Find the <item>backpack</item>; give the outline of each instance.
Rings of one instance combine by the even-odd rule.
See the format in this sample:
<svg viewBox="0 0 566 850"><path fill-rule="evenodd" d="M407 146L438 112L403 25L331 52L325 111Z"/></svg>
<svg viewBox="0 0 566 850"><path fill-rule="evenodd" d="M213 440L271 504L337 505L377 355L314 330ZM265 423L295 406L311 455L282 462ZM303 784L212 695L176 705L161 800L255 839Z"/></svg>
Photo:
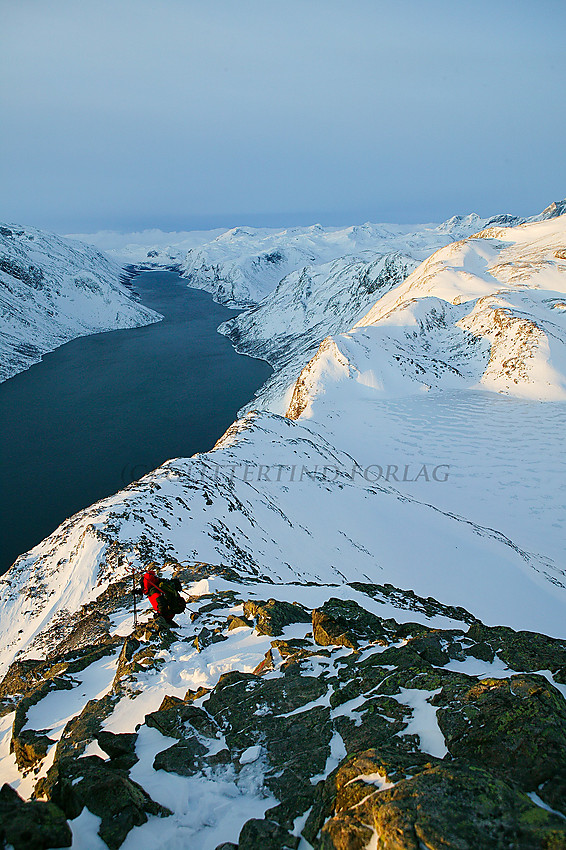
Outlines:
<svg viewBox="0 0 566 850"><path fill-rule="evenodd" d="M185 610L187 603L180 595L179 591L180 587L180 583L178 579L171 580L162 578L157 581L159 588L164 597L168 607L172 614L177 614L181 613Z"/></svg>

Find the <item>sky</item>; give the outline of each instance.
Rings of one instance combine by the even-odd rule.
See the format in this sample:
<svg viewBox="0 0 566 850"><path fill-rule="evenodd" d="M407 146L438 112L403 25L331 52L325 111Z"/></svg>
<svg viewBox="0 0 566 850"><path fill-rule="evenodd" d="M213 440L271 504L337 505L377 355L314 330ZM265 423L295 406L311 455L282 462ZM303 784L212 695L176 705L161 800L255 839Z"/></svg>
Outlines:
<svg viewBox="0 0 566 850"><path fill-rule="evenodd" d="M65 232L144 229L184 230L245 224L259 226L441 221L454 214L533 214L566 195L566 73L564 61L565 0L463 0L173 0L0 0L1 168L0 220Z"/></svg>

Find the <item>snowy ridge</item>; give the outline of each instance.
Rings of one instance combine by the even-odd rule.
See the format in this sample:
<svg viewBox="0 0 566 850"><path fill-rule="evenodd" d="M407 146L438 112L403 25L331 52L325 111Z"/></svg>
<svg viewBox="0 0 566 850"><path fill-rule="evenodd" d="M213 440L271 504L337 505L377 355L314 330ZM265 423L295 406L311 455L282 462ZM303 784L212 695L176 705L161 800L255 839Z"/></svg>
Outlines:
<svg viewBox="0 0 566 850"><path fill-rule="evenodd" d="M529 399L566 400L566 216L512 228L490 228L436 252L399 285L384 295L346 335L326 339L297 382L289 410L290 416L310 415L315 397L324 395L338 378L349 377L387 397L437 388L481 388Z"/></svg>
<svg viewBox="0 0 566 850"><path fill-rule="evenodd" d="M29 227L1 225L0 230L0 296L2 308L0 322L0 380L5 380L39 361L43 354L76 337L97 332L143 325L158 321L160 315L136 302L127 288L119 283L120 268L90 246Z"/></svg>
<svg viewBox="0 0 566 850"><path fill-rule="evenodd" d="M209 453L170 461L128 488L78 513L13 565L0 582L0 713L0 763L3 776L21 796L52 801L64 841L77 850L202 848L317 847L376 846L377 837L399 841L397 812L403 808L403 847L414 847L416 798L422 840L436 850L479 834L512 845L520 825L525 846L562 846L566 808L562 775L566 750L566 579L562 533L566 486L560 467L566 423L563 372L566 217L552 216L512 229L502 220L437 252L406 277L412 254L351 255L290 273L263 306L241 317L241 346L262 346L284 373L317 343L321 345L298 379L271 387L273 405L293 395L287 417L263 410L237 420ZM131 566L139 573L151 559L182 580L190 603L173 630L151 619L145 600L137 628L132 619ZM35 809L12 797L10 804L33 818Z"/></svg>

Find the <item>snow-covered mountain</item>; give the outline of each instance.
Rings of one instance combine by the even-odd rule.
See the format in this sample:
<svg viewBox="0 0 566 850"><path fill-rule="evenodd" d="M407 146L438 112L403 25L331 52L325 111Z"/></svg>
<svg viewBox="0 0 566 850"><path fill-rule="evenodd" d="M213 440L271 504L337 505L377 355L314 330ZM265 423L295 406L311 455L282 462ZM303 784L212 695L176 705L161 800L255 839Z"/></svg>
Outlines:
<svg viewBox="0 0 566 850"><path fill-rule="evenodd" d="M347 256L370 261L384 254L402 252L420 261L437 248L459 238L463 238L491 223L518 223L523 220L506 215L484 220L475 214L455 216L440 225L430 224L419 225L367 224L345 227L324 227L320 225L279 229L269 228L238 227L223 231L198 231L186 233L166 233L156 230L125 234L104 231L93 234L75 234L73 238L79 238L94 245L120 263L146 269L176 267L191 285L211 292L215 300L228 306L243 307L255 305L267 295L289 274L307 267L323 265Z"/></svg>
<svg viewBox="0 0 566 850"><path fill-rule="evenodd" d="M566 844L563 766L566 755L566 579L563 532L566 491L563 438L566 427L566 217L557 206L537 221L510 227L508 220L472 227L405 275L415 257L410 249L314 262L306 275L295 268L260 307L242 316L240 346L261 344L284 369L318 340L319 348L297 379L273 388L269 404L288 404L287 417L263 408L235 422L210 453L171 460L127 489L78 513L17 562L0 582L0 660L7 674L0 687L0 760L4 776L25 799L35 790L75 848L194 848L233 850L394 846L405 848L461 846L482 835L483 846L562 847ZM154 559L183 580L191 603L173 631L150 622L146 609L137 628L132 622L131 567L138 571ZM39 817L12 796L2 804Z"/></svg>
<svg viewBox="0 0 566 850"><path fill-rule="evenodd" d="M160 320L159 315L136 302L127 288L119 282L121 269L89 245L29 227L2 225L0 229L0 296L2 309L0 316L0 380L5 380L39 361L43 354L76 337L101 331L145 325Z"/></svg>

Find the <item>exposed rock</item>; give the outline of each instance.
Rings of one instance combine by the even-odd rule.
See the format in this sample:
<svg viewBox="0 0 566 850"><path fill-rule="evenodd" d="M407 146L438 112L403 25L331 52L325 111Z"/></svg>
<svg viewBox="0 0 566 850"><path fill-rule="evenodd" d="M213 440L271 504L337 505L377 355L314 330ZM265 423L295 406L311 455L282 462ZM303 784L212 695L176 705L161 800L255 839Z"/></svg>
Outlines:
<svg viewBox="0 0 566 850"><path fill-rule="evenodd" d="M72 834L62 810L51 802L42 802L38 801L24 802L10 785L4 784L0 790L0 841L3 846L9 845L15 850L47 850L51 848L71 847L72 842Z"/></svg>
<svg viewBox="0 0 566 850"><path fill-rule="evenodd" d="M297 603L291 603L270 599L266 601L249 600L244 603L244 615L255 622L256 631L261 634L275 637L282 634L285 627L295 623L310 623L311 617L309 612L301 605Z"/></svg>
<svg viewBox="0 0 566 850"><path fill-rule="evenodd" d="M88 701L82 711L68 722L65 727L56 748L54 764L63 759L70 757L78 758L84 751L88 743L96 739L100 732L102 724L112 712L118 699L113 695L109 694L98 700L94 699Z"/></svg>
<svg viewBox="0 0 566 850"><path fill-rule="evenodd" d="M141 825L147 821L147 815L151 814L163 817L172 814L167 808L153 801L143 788L129 778L126 772L112 767L95 755L76 759L67 758L59 762L50 770L51 774L49 788L43 787L52 801L56 803L70 819L77 817L85 806L94 814L101 818L99 834L111 850L116 850L122 843L132 827Z"/></svg>
<svg viewBox="0 0 566 850"><path fill-rule="evenodd" d="M566 641L552 638L542 634L525 631L516 631L507 627L488 627L478 622L469 627L466 637L473 640L476 644L486 645L504 661L510 668L519 672L533 672L541 670L549 670L554 673L561 671L566 672ZM468 654L477 654L469 648Z"/></svg>
<svg viewBox="0 0 566 850"><path fill-rule="evenodd" d="M14 754L19 770L24 772L28 771L44 759L50 746L56 743L45 734L34 730L23 730L16 737L12 738L11 745L11 750Z"/></svg>
<svg viewBox="0 0 566 850"><path fill-rule="evenodd" d="M268 650L268 651L262 660L253 671L253 674L258 676L270 671L274 670L274 663L272 650Z"/></svg>
<svg viewBox="0 0 566 850"><path fill-rule="evenodd" d="M314 701L326 691L327 683L311 676L302 676L296 665L282 676L268 679L238 672L224 674L203 706L217 721L231 751L236 754L252 746L260 744L265 752L265 785L281 803L267 814L288 829L292 826L294 819L310 807L315 793L310 778L323 771L330 752L331 729L329 709L318 706L291 716L285 715Z"/></svg>
<svg viewBox="0 0 566 850"><path fill-rule="evenodd" d="M360 582L352 582L349 586L373 598L388 602L402 610L414 610L424 614L428 617L439 615L471 624L480 622L475 616L462 607L446 605L431 597L426 598L419 596L411 590L403 590L388 583L382 584L368 584Z"/></svg>
<svg viewBox="0 0 566 850"><path fill-rule="evenodd" d="M388 645L383 619L367 611L353 601L331 598L319 609L313 610L312 615L313 634L315 642L322 646L339 645L355 649L359 647L360 643L377 642Z"/></svg>
<svg viewBox="0 0 566 850"><path fill-rule="evenodd" d="M240 833L237 850L282 850L296 850L300 840L275 822L268 820L251 819L245 823Z"/></svg>
<svg viewBox="0 0 566 850"><path fill-rule="evenodd" d="M228 618L228 632L238 628L245 627L249 628L253 626L253 621L247 618L230 615Z"/></svg>
<svg viewBox="0 0 566 850"><path fill-rule="evenodd" d="M96 737L97 741L102 750L109 756L113 767L118 767L127 770L133 766L139 760L135 752L136 742L138 737L137 733L127 733L115 734L108 731L100 731Z"/></svg>
<svg viewBox="0 0 566 850"><path fill-rule="evenodd" d="M190 738L194 735L195 731L209 738L216 738L219 729L216 724L204 710L190 704L182 703L165 709L153 712L145 716L145 722L148 727L157 728L164 736L185 740Z"/></svg>
<svg viewBox="0 0 566 850"><path fill-rule="evenodd" d="M322 829L320 846L326 850L366 847L373 833L370 824L378 832L381 850L417 850L424 846L432 850L445 850L449 848L473 848L477 850L532 850L545 848L555 850L566 847L566 831L564 823L560 818L538 807L524 794L511 785L480 768L455 762L427 768L412 778L401 781L391 789L370 793L352 809L345 811L328 821Z"/></svg>
<svg viewBox="0 0 566 850"><path fill-rule="evenodd" d="M531 674L518 674L505 679L486 679L475 683L448 700L444 689L433 701L442 706L437 712L437 718L451 755L495 771L514 781L526 791L536 790L544 800L551 793L554 806L566 814L566 798L558 799L557 787L563 787L566 773L566 703L559 691L542 676Z"/></svg>
<svg viewBox="0 0 566 850"><path fill-rule="evenodd" d="M200 743L196 736L190 736L156 755L153 764L155 771L160 769L170 772L185 776L191 776L198 772L202 767L204 762L203 757L208 752L207 747Z"/></svg>
<svg viewBox="0 0 566 850"><path fill-rule="evenodd" d="M204 627L195 638L193 643L199 652L204 651L202 650L214 643L223 641L227 639L225 635L222 634L220 630L215 630L213 631L205 627Z"/></svg>

